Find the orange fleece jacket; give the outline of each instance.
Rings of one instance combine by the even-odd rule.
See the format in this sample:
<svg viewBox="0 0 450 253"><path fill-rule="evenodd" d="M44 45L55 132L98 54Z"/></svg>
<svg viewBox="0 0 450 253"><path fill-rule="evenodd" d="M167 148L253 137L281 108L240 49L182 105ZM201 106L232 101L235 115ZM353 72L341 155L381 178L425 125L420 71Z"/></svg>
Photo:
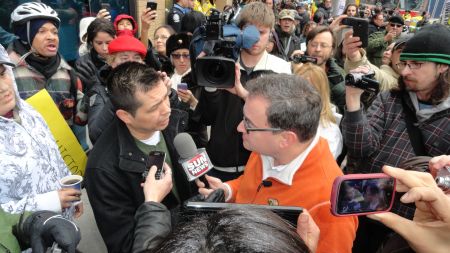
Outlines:
<svg viewBox="0 0 450 253"><path fill-rule="evenodd" d="M330 198L334 179L338 176L344 175L336 163L330 151L326 140L320 138L319 141L309 154L301 166L294 175L292 186L285 185L273 178L268 178L272 183L272 187L261 187L259 191L256 190L262 181L262 160L258 153L252 152L247 164L243 175L236 179L226 182L232 188L232 197L229 202L242 203L249 203L266 205L270 204L284 206L298 206L307 209L320 229L320 238L317 253L344 253L351 252L352 247L358 225L358 221L356 217L336 217L331 214L330 207Z"/></svg>

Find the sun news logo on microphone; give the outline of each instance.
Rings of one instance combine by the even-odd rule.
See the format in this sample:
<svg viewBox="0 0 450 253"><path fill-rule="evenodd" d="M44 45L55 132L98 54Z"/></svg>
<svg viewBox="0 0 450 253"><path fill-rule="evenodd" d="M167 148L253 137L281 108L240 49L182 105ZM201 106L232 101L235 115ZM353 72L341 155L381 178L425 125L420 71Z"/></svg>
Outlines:
<svg viewBox="0 0 450 253"><path fill-rule="evenodd" d="M210 160L205 148L196 149L197 148L191 136L187 133L179 133L174 139L174 145L177 151L180 156L179 163L183 168L188 179L188 181L192 181L203 176L210 170L214 167Z"/></svg>
<svg viewBox="0 0 450 253"><path fill-rule="evenodd" d="M193 157L189 159L180 159L181 164L185 171L189 181L192 181L208 172L213 166L204 148L198 149L199 153Z"/></svg>

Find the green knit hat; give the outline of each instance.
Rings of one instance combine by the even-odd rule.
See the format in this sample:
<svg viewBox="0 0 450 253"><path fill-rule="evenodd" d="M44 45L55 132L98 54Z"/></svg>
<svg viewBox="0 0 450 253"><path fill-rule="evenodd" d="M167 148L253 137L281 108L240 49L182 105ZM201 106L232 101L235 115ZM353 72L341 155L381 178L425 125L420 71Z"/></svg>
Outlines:
<svg viewBox="0 0 450 253"><path fill-rule="evenodd" d="M425 26L410 39L409 39L404 48L400 56L400 60L426 61L440 63L450 65L450 29L441 24L433 24Z"/></svg>

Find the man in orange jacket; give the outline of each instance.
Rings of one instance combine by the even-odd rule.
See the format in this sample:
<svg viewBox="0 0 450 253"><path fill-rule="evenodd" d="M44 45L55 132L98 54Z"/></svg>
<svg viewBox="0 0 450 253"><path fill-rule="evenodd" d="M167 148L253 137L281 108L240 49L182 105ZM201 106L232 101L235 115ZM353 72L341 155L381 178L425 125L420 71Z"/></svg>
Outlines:
<svg viewBox="0 0 450 253"><path fill-rule="evenodd" d="M351 252L353 242L358 224L356 217L334 217L330 211L330 196L334 179L342 174L330 151L326 140L320 138L317 131L321 112L321 101L320 96L308 82L300 77L283 74L274 74L264 76L248 82L244 92L236 92L246 99L243 111L244 117L237 129L242 135L244 147L249 150L253 151L248 161L243 175L236 179L223 183L217 178L206 176L211 189L205 189L203 183L198 182L200 194L207 195L215 189L220 188L224 189L227 202L287 206L299 206L308 210L320 229L320 237L317 252Z"/></svg>

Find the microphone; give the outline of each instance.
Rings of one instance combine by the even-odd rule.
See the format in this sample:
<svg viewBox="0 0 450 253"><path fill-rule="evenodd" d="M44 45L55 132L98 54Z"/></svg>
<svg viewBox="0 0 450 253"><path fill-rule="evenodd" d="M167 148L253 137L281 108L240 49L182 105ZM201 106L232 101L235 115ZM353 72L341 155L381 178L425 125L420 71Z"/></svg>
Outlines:
<svg viewBox="0 0 450 253"><path fill-rule="evenodd" d="M263 180L259 185L257 189L257 192L259 192L262 187L266 187L267 188L272 186L272 181L267 180Z"/></svg>
<svg viewBox="0 0 450 253"><path fill-rule="evenodd" d="M189 182L193 181L198 178L203 182L204 182L206 187L208 187L208 183L204 175L213 168L213 166L205 149L203 148L197 149L196 145L193 140L191 136L187 133L178 133L174 139L174 145L180 157L179 162L183 168Z"/></svg>
<svg viewBox="0 0 450 253"><path fill-rule="evenodd" d="M262 182L263 187L271 187L272 185L272 181L264 180Z"/></svg>

